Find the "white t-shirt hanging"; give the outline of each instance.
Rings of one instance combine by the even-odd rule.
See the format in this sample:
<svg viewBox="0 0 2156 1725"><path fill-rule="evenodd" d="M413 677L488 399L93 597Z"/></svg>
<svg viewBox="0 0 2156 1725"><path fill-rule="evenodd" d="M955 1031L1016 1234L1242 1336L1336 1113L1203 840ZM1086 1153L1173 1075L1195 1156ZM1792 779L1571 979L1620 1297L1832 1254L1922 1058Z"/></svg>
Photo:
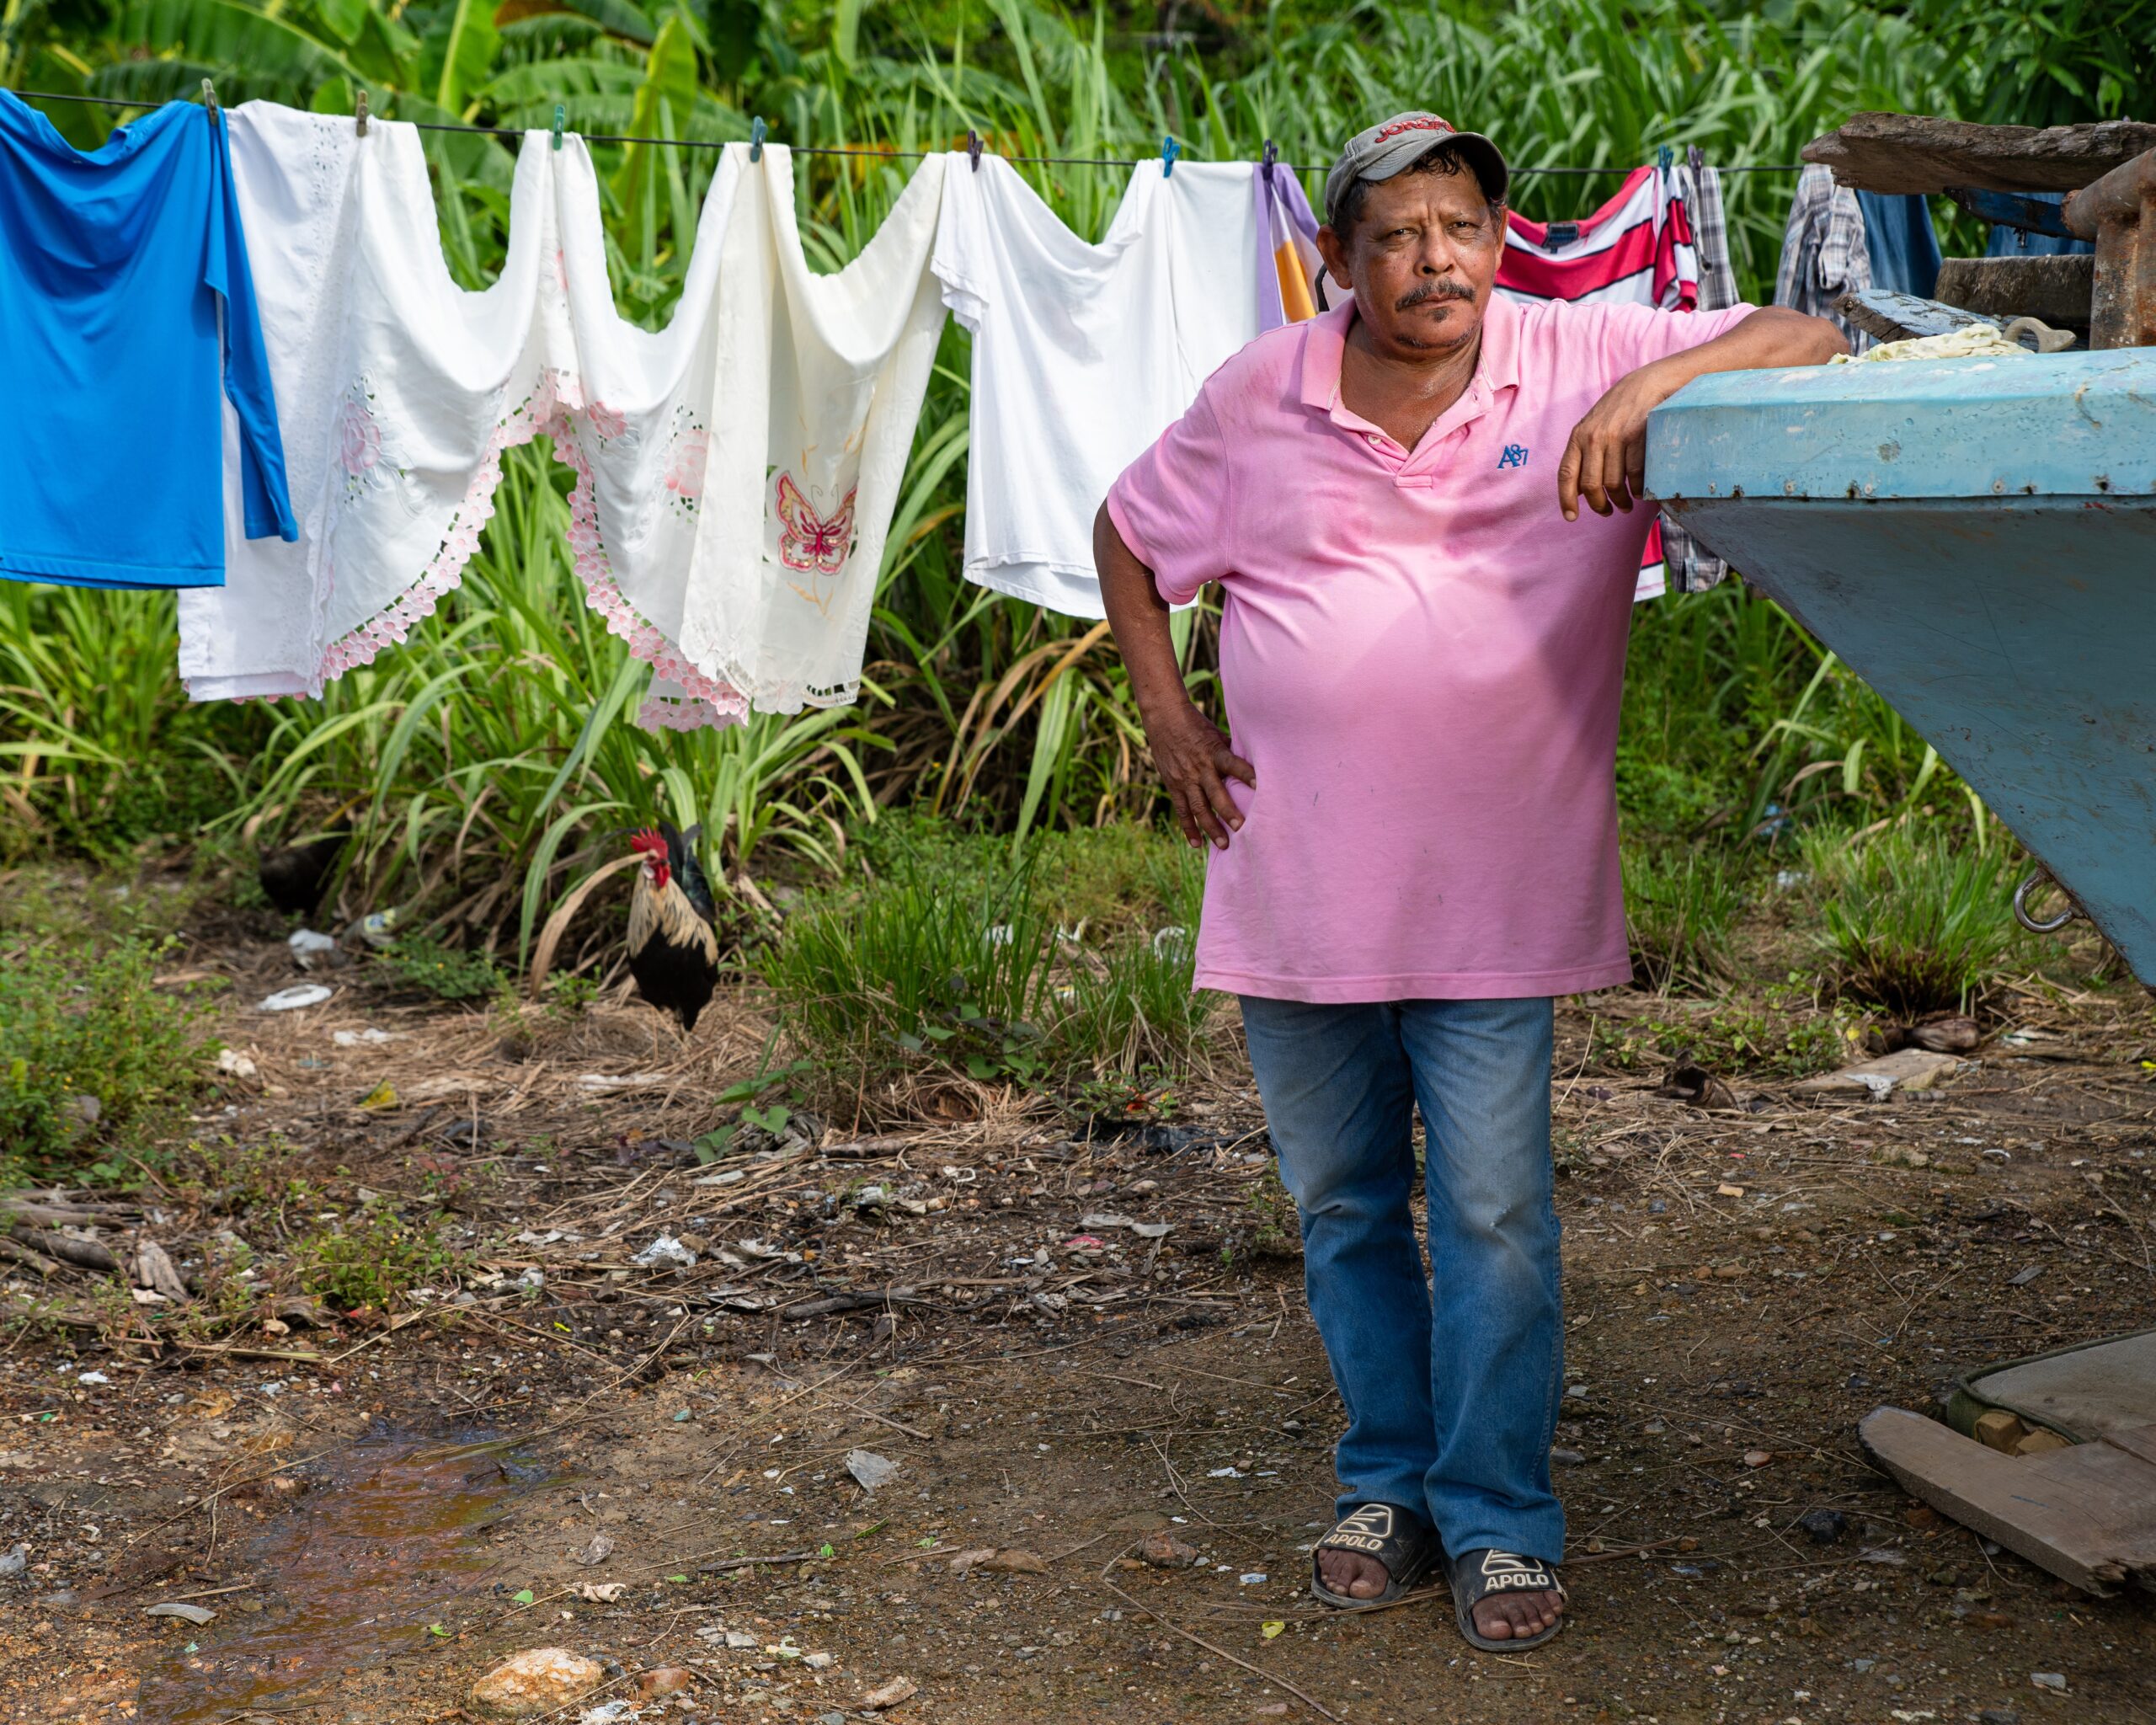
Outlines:
<svg viewBox="0 0 2156 1725"><path fill-rule="evenodd" d="M237 416L228 401L223 413L223 511L227 575L224 588L193 589L179 595L180 674L191 698L199 701L305 695L318 692L321 650L309 565L311 517L332 451L322 409L304 406L329 401L342 324L341 302L354 226L346 215L361 140L353 124L256 101L225 109L235 190L249 245L249 264L286 450L288 489L300 537L294 542L245 537Z"/></svg>
<svg viewBox="0 0 2156 1725"><path fill-rule="evenodd" d="M985 154L974 173L962 153L951 157L933 265L947 303L974 337L964 573L971 581L1074 617L1103 616L1091 545L1095 515L1115 478L1188 408L1206 377L1259 333L1260 260L1271 269L1271 235L1260 241L1251 164L1178 162L1170 174L1155 162L1137 166L1104 239L1096 246L1078 238L1006 162Z"/></svg>
<svg viewBox="0 0 2156 1725"><path fill-rule="evenodd" d="M928 267L946 177L943 157L924 160L862 251L839 273L819 275L809 270L797 227L791 151L767 142L760 163L748 162L748 146L727 147L738 174L717 279L707 447L680 637L684 655L703 676L734 687L760 712L843 705L856 698L878 576L945 312Z"/></svg>
<svg viewBox="0 0 2156 1725"><path fill-rule="evenodd" d="M556 457L575 469L569 535L576 571L588 602L654 672L638 721L647 729L689 729L737 722L746 705L733 687L699 672L678 645L705 494L717 378L717 310L722 248L747 160L745 148L722 152L705 199L680 297L665 328L648 332L620 316L611 293L597 184L582 139L567 136L563 152L572 165L555 175L563 270L578 352L583 406L562 415L554 430Z"/></svg>
<svg viewBox="0 0 2156 1725"><path fill-rule="evenodd" d="M254 102L227 109L237 195L258 289L300 538L291 547L244 541L229 496L227 585L182 595L180 670L195 699L309 694L405 637L458 582L493 510L503 451L547 427L562 403L579 401L552 209L557 153L547 132L526 133L514 178L506 259L498 280L481 291L460 289L444 261L421 136L410 124L374 120L362 139L351 120Z"/></svg>

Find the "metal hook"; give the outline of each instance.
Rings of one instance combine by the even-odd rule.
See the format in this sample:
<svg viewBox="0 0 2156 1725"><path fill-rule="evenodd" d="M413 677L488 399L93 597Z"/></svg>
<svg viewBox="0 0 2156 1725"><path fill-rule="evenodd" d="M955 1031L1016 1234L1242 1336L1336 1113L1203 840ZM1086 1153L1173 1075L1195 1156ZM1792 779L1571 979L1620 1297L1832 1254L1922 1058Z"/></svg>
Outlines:
<svg viewBox="0 0 2156 1725"><path fill-rule="evenodd" d="M2038 868L2017 886L2012 898L2012 910L2018 924L2032 933L2047 934L2057 932L2072 921L2086 915L2071 895L2060 889L2066 900L2066 908L2052 919L2039 921L2027 910L2027 900L2031 893L2047 885L2056 887L2057 884L2046 870Z"/></svg>
<svg viewBox="0 0 2156 1725"><path fill-rule="evenodd" d="M207 115L212 126L218 123L220 111L218 100L211 80L205 77L200 83L202 96Z"/></svg>
<svg viewBox="0 0 2156 1725"><path fill-rule="evenodd" d="M750 158L752 163L760 163L766 131L766 123L760 115L753 119L750 139Z"/></svg>
<svg viewBox="0 0 2156 1725"><path fill-rule="evenodd" d="M1272 181L1278 158L1277 146L1273 139L1267 137L1264 142L1261 168L1262 176L1269 185Z"/></svg>
<svg viewBox="0 0 2156 1725"><path fill-rule="evenodd" d="M1165 178L1171 176L1175 162L1181 152L1181 147L1171 135L1164 138L1162 148L1163 174Z"/></svg>
<svg viewBox="0 0 2156 1725"><path fill-rule="evenodd" d="M968 136L967 152L972 171L978 174L980 167L984 145L977 132L969 129Z"/></svg>
<svg viewBox="0 0 2156 1725"><path fill-rule="evenodd" d="M355 104L355 128L357 136L364 137L367 135L369 119L369 94L364 88L356 92Z"/></svg>
<svg viewBox="0 0 2156 1725"><path fill-rule="evenodd" d="M557 152L562 148L566 115L564 104L558 103L555 106L552 131L552 148Z"/></svg>

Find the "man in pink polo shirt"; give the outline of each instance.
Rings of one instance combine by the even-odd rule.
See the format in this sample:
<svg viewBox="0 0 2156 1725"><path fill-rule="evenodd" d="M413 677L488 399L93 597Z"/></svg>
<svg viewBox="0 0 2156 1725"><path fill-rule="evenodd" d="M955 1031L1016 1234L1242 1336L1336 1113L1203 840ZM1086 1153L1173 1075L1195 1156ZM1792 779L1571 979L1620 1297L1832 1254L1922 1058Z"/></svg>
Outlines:
<svg viewBox="0 0 2156 1725"><path fill-rule="evenodd" d="M1158 765L1191 843L1212 842L1196 981L1241 996L1251 1063L1305 1236L1307 1292L1346 1409L1337 1524L1314 1552L1314 1591L1336 1605L1395 1596L1444 1562L1461 1630L1477 1647L1519 1651L1561 1626L1563 1519L1548 1465L1562 1381L1558 1247L1549 1142L1553 996L1625 982L1630 973L1620 889L1613 767L1628 622L1650 509L1639 508L1649 410L1703 372L1822 363L1844 346L1831 323L1780 309L1670 314L1634 305L1520 304L1492 296L1503 243L1508 168L1494 144L1428 114L1405 114L1357 136L1329 174L1319 249L1348 304L1254 341L1213 375L1188 412L1115 483L1096 526L1103 596ZM1169 633L1168 613L1211 580L1222 585L1221 676L1233 744L1189 700ZM1425 1274L1410 1210L1414 1113L1423 1118L1431 1279Z"/></svg>

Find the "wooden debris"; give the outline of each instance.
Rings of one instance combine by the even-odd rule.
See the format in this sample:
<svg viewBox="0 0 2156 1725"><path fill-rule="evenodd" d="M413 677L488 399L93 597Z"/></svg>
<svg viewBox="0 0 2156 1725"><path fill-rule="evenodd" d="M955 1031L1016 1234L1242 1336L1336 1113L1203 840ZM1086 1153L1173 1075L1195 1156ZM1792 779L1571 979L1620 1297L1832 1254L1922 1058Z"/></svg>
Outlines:
<svg viewBox="0 0 2156 1725"><path fill-rule="evenodd" d="M58 1262L13 1239L0 1236L0 1258L23 1264L45 1277L60 1274L62 1267Z"/></svg>
<svg viewBox="0 0 2156 1725"><path fill-rule="evenodd" d="M2100 1438L2116 1443L2130 1431L2156 1429L2156 1330L2149 1330L2041 1354L1972 1375L1966 1381L1968 1394L1988 1406L2017 1413L2031 1426L2044 1425L2080 1438Z"/></svg>
<svg viewBox="0 0 2156 1725"><path fill-rule="evenodd" d="M1997 321L1949 304L1881 288L1868 288L1842 296L1834 309L1855 326L1884 342L1948 334L1973 323L1988 323L1998 327Z"/></svg>
<svg viewBox="0 0 2156 1725"><path fill-rule="evenodd" d="M1732 1110L1740 1107L1734 1092L1725 1080L1694 1065L1684 1062L1672 1068L1655 1093L1658 1096L1686 1103L1701 1109Z"/></svg>
<svg viewBox="0 0 2156 1725"><path fill-rule="evenodd" d="M1799 1094L1816 1095L1838 1092L1866 1092L1881 1097L1897 1088L1912 1091L1928 1090L1956 1070L1961 1063L1956 1057L1913 1047L1802 1081L1795 1087Z"/></svg>
<svg viewBox="0 0 2156 1725"><path fill-rule="evenodd" d="M162 1246L152 1241L141 1240L136 1247L132 1279L136 1286L149 1289L177 1303L187 1303L192 1297L171 1257Z"/></svg>
<svg viewBox="0 0 2156 1725"><path fill-rule="evenodd" d="M1870 112L1856 114L1840 127L1802 147L1802 160L1829 166L1839 184L1882 194L1938 194L1951 184L2015 192L2076 190L2156 145L2156 124L2118 120L2044 128L1980 125L1928 117Z"/></svg>
<svg viewBox="0 0 2156 1725"><path fill-rule="evenodd" d="M2090 324L2095 261L2092 254L1951 259L1943 261L1934 294L1940 302L1974 312L2000 318L2030 315L2056 327L2086 331Z"/></svg>
<svg viewBox="0 0 2156 1725"><path fill-rule="evenodd" d="M1978 1416L1974 1423L1972 1436L1988 1448L2003 1453L2013 1453L2016 1443L2025 1434L2018 1417L2007 1410L1993 1408Z"/></svg>
<svg viewBox="0 0 2156 1725"><path fill-rule="evenodd" d="M54 1231L19 1225L12 1231L14 1241L51 1258L59 1259L77 1266L109 1274L118 1274L120 1263L109 1249L98 1242Z"/></svg>
<svg viewBox="0 0 2156 1725"><path fill-rule="evenodd" d="M2020 1456L2005 1455L1929 1418L1901 1408L1881 1407L1861 1421L1859 1435L1870 1458L1913 1495L2057 1577L2100 1597L2128 1580L2156 1586L2156 1466L2111 1441L2071 1445Z"/></svg>

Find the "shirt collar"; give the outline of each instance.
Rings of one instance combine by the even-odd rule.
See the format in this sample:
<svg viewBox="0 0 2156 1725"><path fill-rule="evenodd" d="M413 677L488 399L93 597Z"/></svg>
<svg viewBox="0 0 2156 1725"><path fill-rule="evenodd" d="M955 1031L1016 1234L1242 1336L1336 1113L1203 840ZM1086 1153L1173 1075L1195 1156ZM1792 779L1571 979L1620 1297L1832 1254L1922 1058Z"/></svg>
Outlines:
<svg viewBox="0 0 2156 1725"><path fill-rule="evenodd" d="M1347 335L1357 313L1352 298L1307 322L1302 360L1300 399L1305 405L1329 414L1338 403ZM1483 316L1481 350L1470 392L1488 395L1518 384L1520 307L1508 296L1494 291Z"/></svg>

